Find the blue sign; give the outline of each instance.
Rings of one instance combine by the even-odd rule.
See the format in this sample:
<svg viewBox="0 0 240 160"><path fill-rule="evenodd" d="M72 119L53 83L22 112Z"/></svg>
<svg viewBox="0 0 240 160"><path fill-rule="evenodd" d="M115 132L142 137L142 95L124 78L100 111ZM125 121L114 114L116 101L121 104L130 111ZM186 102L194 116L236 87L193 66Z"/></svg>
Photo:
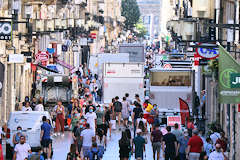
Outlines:
<svg viewBox="0 0 240 160"><path fill-rule="evenodd" d="M53 48L47 48L47 52L50 54L53 54L55 51L55 49Z"/></svg>
<svg viewBox="0 0 240 160"><path fill-rule="evenodd" d="M68 48L68 46L66 45L62 45L62 50L63 52L67 52Z"/></svg>
<svg viewBox="0 0 240 160"><path fill-rule="evenodd" d="M57 72L59 72L56 65L47 65L47 68Z"/></svg>
<svg viewBox="0 0 240 160"><path fill-rule="evenodd" d="M203 58L210 59L214 59L219 56L219 52L217 48L212 48L212 46L211 48L212 44L202 44L198 46L200 47L196 49L196 51L200 57L201 56ZM201 49L201 45L207 46L203 48L202 47ZM210 46L209 47L209 48L206 47Z"/></svg>

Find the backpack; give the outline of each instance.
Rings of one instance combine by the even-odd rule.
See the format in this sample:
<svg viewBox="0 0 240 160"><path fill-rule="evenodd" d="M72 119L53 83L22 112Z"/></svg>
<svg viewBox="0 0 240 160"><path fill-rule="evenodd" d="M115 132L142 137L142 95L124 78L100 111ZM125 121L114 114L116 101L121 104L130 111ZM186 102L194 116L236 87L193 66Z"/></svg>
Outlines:
<svg viewBox="0 0 240 160"><path fill-rule="evenodd" d="M97 148L91 148L92 158L91 156L90 160L99 160L100 159L99 156L99 149Z"/></svg>
<svg viewBox="0 0 240 160"><path fill-rule="evenodd" d="M118 101L116 101L115 103L114 101L114 105L113 103L115 110L115 112L121 112L122 108L122 103Z"/></svg>

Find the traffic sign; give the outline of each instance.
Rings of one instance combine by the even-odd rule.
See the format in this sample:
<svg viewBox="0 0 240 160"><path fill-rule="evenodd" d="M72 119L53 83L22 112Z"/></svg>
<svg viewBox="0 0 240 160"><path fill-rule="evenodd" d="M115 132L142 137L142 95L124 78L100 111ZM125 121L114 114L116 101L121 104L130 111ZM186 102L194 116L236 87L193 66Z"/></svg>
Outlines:
<svg viewBox="0 0 240 160"><path fill-rule="evenodd" d="M218 57L219 56L219 52L217 48L213 48L212 46L214 45L215 47L215 44L204 43L200 43L198 44L199 46L200 47L196 48L196 52L200 57L208 59L214 59ZM203 47L200 46L205 46Z"/></svg>

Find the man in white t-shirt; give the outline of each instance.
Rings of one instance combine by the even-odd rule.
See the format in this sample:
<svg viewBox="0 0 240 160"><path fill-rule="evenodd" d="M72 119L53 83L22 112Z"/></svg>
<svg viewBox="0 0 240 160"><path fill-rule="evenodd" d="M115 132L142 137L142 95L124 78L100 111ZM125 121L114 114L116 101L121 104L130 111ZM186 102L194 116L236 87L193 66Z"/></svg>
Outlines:
<svg viewBox="0 0 240 160"><path fill-rule="evenodd" d="M14 151L15 151L13 159L16 160L25 160L25 158L28 158L28 154L31 154L31 146L30 148L29 144L25 143L25 136L21 136L20 139L20 143L15 146Z"/></svg>
<svg viewBox="0 0 240 160"><path fill-rule="evenodd" d="M219 134L216 130L217 129L214 129L214 133L210 135L210 137L212 141L214 146L215 146L217 139L221 138L220 132Z"/></svg>
<svg viewBox="0 0 240 160"><path fill-rule="evenodd" d="M80 140L81 138L82 143L83 153L85 158L87 158L88 154L88 152L91 148L93 139L95 136L95 134L93 130L89 128L91 127L90 126L88 122L86 125L86 129L84 129L81 133Z"/></svg>
<svg viewBox="0 0 240 160"><path fill-rule="evenodd" d="M25 106L22 107L22 111L32 111L32 108L30 106L30 102L25 102Z"/></svg>
<svg viewBox="0 0 240 160"><path fill-rule="evenodd" d="M220 144L216 144L215 146L216 150L214 152L210 153L209 158L208 160L227 160L228 159L221 148L221 145Z"/></svg>
<svg viewBox="0 0 240 160"><path fill-rule="evenodd" d="M93 112L93 107L90 107L89 110L90 111L86 113L85 118L86 120L87 118L87 123L89 123L91 129L94 130L94 134L95 132L96 121L97 117L95 112Z"/></svg>

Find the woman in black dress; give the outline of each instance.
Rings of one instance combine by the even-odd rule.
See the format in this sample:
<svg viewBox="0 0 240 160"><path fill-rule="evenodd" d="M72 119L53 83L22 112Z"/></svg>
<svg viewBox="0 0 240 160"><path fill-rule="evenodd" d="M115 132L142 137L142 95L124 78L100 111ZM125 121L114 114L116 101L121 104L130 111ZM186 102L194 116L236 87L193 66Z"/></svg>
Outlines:
<svg viewBox="0 0 240 160"><path fill-rule="evenodd" d="M129 154L131 150L131 147L130 140L127 135L128 134L124 131L122 131L122 136L120 140L119 141L119 145L120 151L119 149L120 156L120 160L128 160L129 158Z"/></svg>

